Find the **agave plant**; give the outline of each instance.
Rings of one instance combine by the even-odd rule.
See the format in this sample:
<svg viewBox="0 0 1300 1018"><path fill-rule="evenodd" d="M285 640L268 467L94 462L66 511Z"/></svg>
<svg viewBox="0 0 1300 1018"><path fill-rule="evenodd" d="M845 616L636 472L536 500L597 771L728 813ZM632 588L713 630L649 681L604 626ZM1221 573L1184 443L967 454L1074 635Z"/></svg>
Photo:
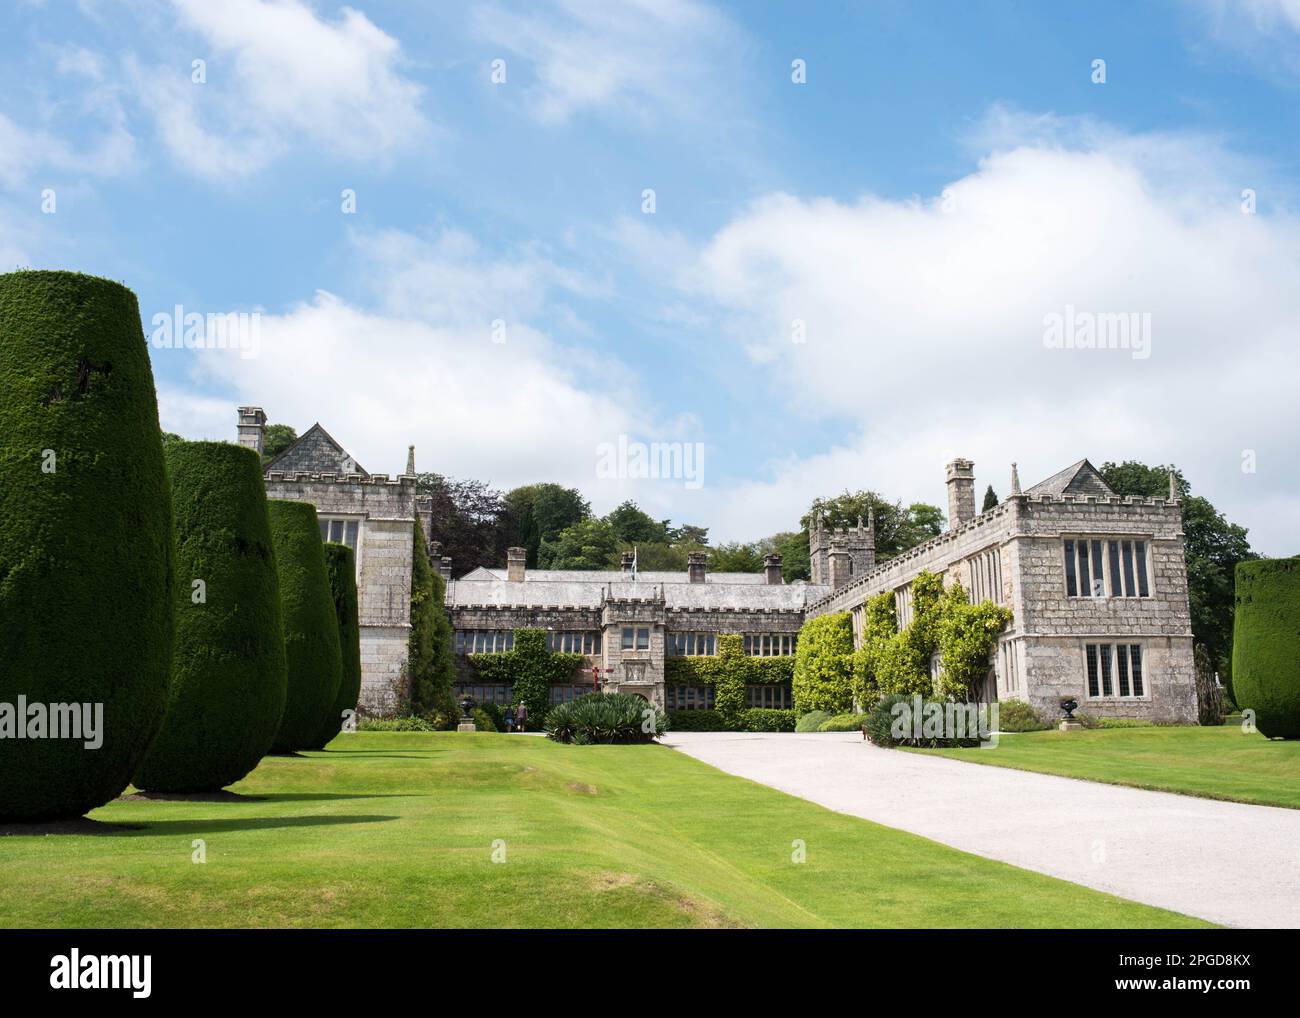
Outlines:
<svg viewBox="0 0 1300 1018"><path fill-rule="evenodd" d="M548 713L545 724L548 737L556 741L581 745L592 744L625 744L650 742L667 730L668 724L664 713L652 707L642 698L627 694L602 693L588 695L555 707ZM653 711L653 725L647 725L646 711Z"/></svg>

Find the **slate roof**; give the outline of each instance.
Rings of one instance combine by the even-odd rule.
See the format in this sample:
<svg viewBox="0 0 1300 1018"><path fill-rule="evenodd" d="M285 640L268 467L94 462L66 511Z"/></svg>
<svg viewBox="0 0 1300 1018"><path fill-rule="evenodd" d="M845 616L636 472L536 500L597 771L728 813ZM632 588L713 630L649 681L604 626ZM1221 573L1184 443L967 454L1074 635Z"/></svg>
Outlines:
<svg viewBox="0 0 1300 1018"><path fill-rule="evenodd" d="M1114 497L1115 493L1105 482L1095 467L1086 458L1077 462L1027 489L1025 495L1095 495L1101 497Z"/></svg>
<svg viewBox="0 0 1300 1018"><path fill-rule="evenodd" d="M341 477L350 474L359 474L366 478L371 475L317 422L294 442L265 464L263 468L264 473L274 470L286 473L335 473Z"/></svg>
<svg viewBox="0 0 1300 1018"><path fill-rule="evenodd" d="M576 582L619 583L628 580L628 575L619 570L560 570L528 569L525 574L525 583L542 582ZM706 573L705 584L752 585L767 585L765 575L761 573L735 572ZM688 573L681 571L638 571L636 582L641 584L684 583L689 581ZM478 567L460 579L464 581L477 582L506 581L508 573L506 568Z"/></svg>
<svg viewBox="0 0 1300 1018"><path fill-rule="evenodd" d="M643 578L637 580L573 579L574 575L603 577L608 574L573 571L566 580L533 579L512 583L501 578L473 579L474 573L448 584L445 604L452 608L470 605L542 607L546 606L599 607L607 594L612 598L663 598L667 609L778 610L802 611L804 607L828 593L829 586L800 583L779 585L762 583L683 583L680 573L666 574L676 578L675 582L649 582ZM565 576L565 571L541 571L553 576ZM616 572L607 575L622 576Z"/></svg>

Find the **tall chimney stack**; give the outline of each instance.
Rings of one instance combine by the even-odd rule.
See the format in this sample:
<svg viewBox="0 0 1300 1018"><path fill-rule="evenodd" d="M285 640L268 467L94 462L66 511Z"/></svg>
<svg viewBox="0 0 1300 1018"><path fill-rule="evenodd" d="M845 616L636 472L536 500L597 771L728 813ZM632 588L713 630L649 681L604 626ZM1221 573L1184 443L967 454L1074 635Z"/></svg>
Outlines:
<svg viewBox="0 0 1300 1018"><path fill-rule="evenodd" d="M507 548L507 578L509 582L523 582L525 578L527 552L525 548L517 547Z"/></svg>
<svg viewBox="0 0 1300 1018"><path fill-rule="evenodd" d="M267 418L262 408L258 407L245 406L238 408L238 444L256 451L260 457L264 451L264 435Z"/></svg>
<svg viewBox="0 0 1300 1018"><path fill-rule="evenodd" d="M621 555L620 562L621 573L628 577L633 573L634 563L634 553L625 550Z"/></svg>
<svg viewBox="0 0 1300 1018"><path fill-rule="evenodd" d="M946 471L949 509L948 518L948 529L953 530L975 517L975 505L973 461L959 458L947 464Z"/></svg>
<svg viewBox="0 0 1300 1018"><path fill-rule="evenodd" d="M767 554L764 558L764 572L767 585L778 585L782 584L782 556L779 554Z"/></svg>
<svg viewBox="0 0 1300 1018"><path fill-rule="evenodd" d="M688 557L688 577L690 583L706 583L706 572L707 554L703 552L689 552Z"/></svg>

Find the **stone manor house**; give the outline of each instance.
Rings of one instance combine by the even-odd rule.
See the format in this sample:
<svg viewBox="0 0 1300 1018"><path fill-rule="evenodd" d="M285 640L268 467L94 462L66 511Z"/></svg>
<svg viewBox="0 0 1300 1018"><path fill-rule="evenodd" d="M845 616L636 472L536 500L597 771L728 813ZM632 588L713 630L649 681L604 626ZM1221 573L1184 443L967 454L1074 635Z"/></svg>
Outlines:
<svg viewBox="0 0 1300 1018"><path fill-rule="evenodd" d="M1057 718L1062 697L1075 696L1082 711L1095 715L1195 721L1196 705L1191 626L1179 501L1117 497L1086 458L1022 492L1013 464L1010 495L998 507L976 514L973 463L959 458L947 466L948 531L894 558L876 562L873 521L833 531L815 518L810 529L811 582L784 583L779 555L767 555L762 574L709 572L705 553L692 553L686 572L638 572L629 551L616 571L527 570L524 549L510 549L504 568L479 568L452 580L453 564L432 541L428 554L447 581L446 610L452 623L460 680L458 694L467 692L479 702L506 703L511 689L477 682L465 655L510 650L517 627L546 629L552 649L583 654L586 660L571 684L552 687L553 703L588 692L597 676L606 689L635 693L668 710L712 707L712 688L665 684L667 657L715 654L718 634L742 634L745 653L762 656L793 655L803 620L831 612L850 612L856 641L860 640L865 598L892 591L901 626L910 620L910 581L924 569L961 583L973 598L1005 604L1014 615L991 661L983 697L1027 699L1047 717ZM403 475L369 474L317 423L264 467L268 498L309 500L318 508L323 537L351 545L357 553L364 704L381 709L406 665L414 522L418 514L431 533L431 505L416 495L413 446ZM266 415L258 407L240 407L239 441L261 452ZM753 707L791 707L789 686L750 686L746 701Z"/></svg>

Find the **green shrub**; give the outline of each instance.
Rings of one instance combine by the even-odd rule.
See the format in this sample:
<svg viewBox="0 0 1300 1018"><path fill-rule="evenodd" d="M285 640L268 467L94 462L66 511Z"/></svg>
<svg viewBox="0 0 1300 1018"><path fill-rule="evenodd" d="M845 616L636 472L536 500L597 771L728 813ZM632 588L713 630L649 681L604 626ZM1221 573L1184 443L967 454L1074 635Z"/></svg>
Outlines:
<svg viewBox="0 0 1300 1018"><path fill-rule="evenodd" d="M1235 574L1236 581L1232 679L1232 696L1238 709L1253 711L1257 730L1267 737L1300 738L1300 557L1282 559L1256 560L1237 563Z"/></svg>
<svg viewBox="0 0 1300 1018"><path fill-rule="evenodd" d="M360 720L357 727L358 731L381 732L431 732L436 730L433 723L422 718L413 716L396 718L368 718Z"/></svg>
<svg viewBox="0 0 1300 1018"><path fill-rule="evenodd" d="M868 704L876 701L882 691L880 677L882 658L890 642L897 635L896 608L895 596L892 589L866 599L864 603L864 620L861 647L854 653L852 686L855 704Z"/></svg>
<svg viewBox="0 0 1300 1018"><path fill-rule="evenodd" d="M668 730L668 719L662 712L655 710L642 698L631 694L600 693L587 695L553 707L546 718L545 727L548 737L558 742L581 744L618 744L647 743ZM647 708L653 711L653 719L646 718ZM647 720L653 721L650 726L645 725Z"/></svg>
<svg viewBox="0 0 1300 1018"><path fill-rule="evenodd" d="M176 527L175 638L171 687L164 723L133 780L136 786L145 790L179 792L216 791L245 777L271 748L285 708L287 675L278 581L259 457L255 451L234 444L215 442L173 442L166 452Z"/></svg>
<svg viewBox="0 0 1300 1018"><path fill-rule="evenodd" d="M272 538L278 568L288 677L286 707L271 751L282 753L308 748L331 716L340 685L342 664L338 623L327 577L324 553L316 511L309 502L270 500L268 506Z"/></svg>
<svg viewBox="0 0 1300 1018"><path fill-rule="evenodd" d="M1045 720L1033 706L1022 700L1011 698L999 702L999 710L998 729L1003 732L1017 733L1047 730L1054 727L1051 722Z"/></svg>
<svg viewBox="0 0 1300 1018"><path fill-rule="evenodd" d="M821 725L833 716L828 712L821 710L814 710L800 716L799 717L794 730L800 733L809 733L819 731Z"/></svg>
<svg viewBox="0 0 1300 1018"><path fill-rule="evenodd" d="M82 739L0 737L0 822L76 817L115 798L128 785L164 718L172 660L174 560L171 508L151 367L135 294L115 282L74 273L26 271L0 276L0 703L103 705L99 749L87 750Z"/></svg>
<svg viewBox="0 0 1300 1018"><path fill-rule="evenodd" d="M827 718L817 730L821 732L859 732L869 716L864 713L846 713Z"/></svg>
<svg viewBox="0 0 1300 1018"><path fill-rule="evenodd" d="M310 748L322 748L343 730L347 712L356 712L362 682L355 552L346 545L326 541L324 545L326 569L339 635L341 654L341 675L339 689L332 707Z"/></svg>
<svg viewBox="0 0 1300 1018"><path fill-rule="evenodd" d="M707 709L690 709L688 710L675 710L667 712L669 724L672 731L697 731L714 732L728 730L717 710Z"/></svg>
<svg viewBox="0 0 1300 1018"><path fill-rule="evenodd" d="M482 707L476 707L471 710L471 715L475 723L477 730L481 732L497 732L501 730L496 723L494 717L489 711Z"/></svg>
<svg viewBox="0 0 1300 1018"><path fill-rule="evenodd" d="M750 732L795 732L797 715L794 710L766 708L747 708L738 712L733 725L735 730Z"/></svg>
<svg viewBox="0 0 1300 1018"><path fill-rule="evenodd" d="M932 709L946 712L949 708L956 709L967 706L944 700L925 698L919 695L887 694L872 709L865 722L868 739L874 744L888 748L900 745L928 748L975 746L979 744L979 736L957 738L948 733L930 733L927 715ZM922 719L919 732L914 724L905 725L901 734L895 734L895 708L904 703L908 709L908 719L914 719L919 705Z"/></svg>
<svg viewBox="0 0 1300 1018"><path fill-rule="evenodd" d="M853 638L850 615L846 613L834 613L806 620L800 632L795 659L792 688L795 708L801 714L815 709L837 714L852 709Z"/></svg>

